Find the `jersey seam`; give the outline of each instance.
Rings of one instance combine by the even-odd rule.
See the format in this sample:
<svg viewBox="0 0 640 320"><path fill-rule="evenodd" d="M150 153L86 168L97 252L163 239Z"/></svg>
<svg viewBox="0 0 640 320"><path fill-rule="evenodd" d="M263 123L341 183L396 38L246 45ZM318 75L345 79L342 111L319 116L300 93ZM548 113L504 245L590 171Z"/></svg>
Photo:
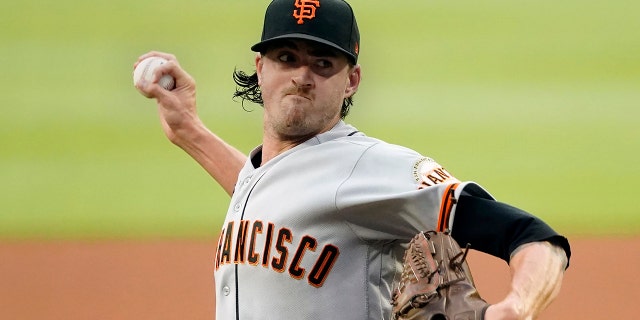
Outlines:
<svg viewBox="0 0 640 320"><path fill-rule="evenodd" d="M364 155L375 146L380 144L380 141L376 141L370 145L365 148L361 153L357 161L355 161L353 165L349 174L338 186L334 194L334 206L336 213L342 217L342 220L346 225L359 240L368 245L370 241L367 241L360 236L352 227L351 223L347 221L337 203L338 202L337 198L343 185L353 176L354 172ZM353 143L350 141L345 141L348 143Z"/></svg>

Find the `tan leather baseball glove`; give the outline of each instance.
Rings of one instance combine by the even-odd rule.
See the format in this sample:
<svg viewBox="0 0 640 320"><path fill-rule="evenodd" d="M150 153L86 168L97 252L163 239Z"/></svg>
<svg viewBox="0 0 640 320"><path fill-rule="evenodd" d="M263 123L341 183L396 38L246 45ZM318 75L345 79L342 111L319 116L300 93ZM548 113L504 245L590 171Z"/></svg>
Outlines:
<svg viewBox="0 0 640 320"><path fill-rule="evenodd" d="M474 284L466 259L469 246L463 252L455 240L446 232L427 231L417 234L411 241L409 246L404 255L404 267L399 281L395 287L392 298L393 312L392 320L482 320L489 304L481 298Z"/></svg>

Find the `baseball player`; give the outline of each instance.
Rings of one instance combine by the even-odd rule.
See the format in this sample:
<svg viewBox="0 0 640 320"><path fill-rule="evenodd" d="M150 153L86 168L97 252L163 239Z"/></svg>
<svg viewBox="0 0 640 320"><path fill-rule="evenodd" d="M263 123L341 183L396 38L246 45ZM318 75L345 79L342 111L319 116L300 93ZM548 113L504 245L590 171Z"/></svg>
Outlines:
<svg viewBox="0 0 640 320"><path fill-rule="evenodd" d="M485 319L533 319L557 296L570 254L568 241L535 216L496 200L477 183L459 180L449 171L432 159L412 150L369 137L344 121L361 80L359 31L352 8L343 0L273 0L266 10L261 40L250 48L256 52L255 73L235 72L234 78L238 86L237 97L261 104L264 108L262 143L246 156L207 129L197 115L195 104L195 82L180 66L175 57L167 53L151 52L140 57L161 56L170 61L156 70L156 79L168 73L177 80L173 91L163 90L156 81L136 86L142 93L157 100L162 125L169 139L188 153L232 196L221 232L215 257L216 319L390 319L392 285L401 268L402 256L410 239L421 230L449 230L456 241L508 261L512 273L511 290L502 301L490 306L483 315Z"/></svg>

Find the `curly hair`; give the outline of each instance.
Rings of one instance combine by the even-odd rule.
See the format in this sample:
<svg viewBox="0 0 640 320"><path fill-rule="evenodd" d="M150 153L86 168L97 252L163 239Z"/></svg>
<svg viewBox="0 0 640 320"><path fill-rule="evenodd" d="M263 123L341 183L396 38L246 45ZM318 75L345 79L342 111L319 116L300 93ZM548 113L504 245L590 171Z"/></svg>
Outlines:
<svg viewBox="0 0 640 320"><path fill-rule="evenodd" d="M237 86L232 98L241 98L244 107L244 101L249 101L264 106L260 87L258 84L258 77L256 71L252 74L248 74L240 70L234 69L233 78ZM353 104L353 96L344 99L341 109L340 115L343 120L348 115L350 108Z"/></svg>

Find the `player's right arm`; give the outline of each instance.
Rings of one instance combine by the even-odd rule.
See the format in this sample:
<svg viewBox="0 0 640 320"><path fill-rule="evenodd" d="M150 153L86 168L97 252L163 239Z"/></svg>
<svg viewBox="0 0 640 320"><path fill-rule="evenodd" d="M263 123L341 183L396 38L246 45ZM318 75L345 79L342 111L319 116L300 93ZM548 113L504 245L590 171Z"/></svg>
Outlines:
<svg viewBox="0 0 640 320"><path fill-rule="evenodd" d="M162 127L166 135L171 142L181 148L202 166L222 187L228 194L232 195L237 177L246 160L246 156L241 152L221 139L207 128L198 116L196 106L196 89L195 80L185 71L181 68L174 55L157 52L149 52L139 57L138 61L134 64L134 68L142 60L151 56L157 56L166 58L169 62L157 68L155 75L156 80L151 83L139 84L135 87L145 96L156 99ZM171 91L166 90L157 84L157 80L164 74L168 74L174 77L176 82L176 87Z"/></svg>

